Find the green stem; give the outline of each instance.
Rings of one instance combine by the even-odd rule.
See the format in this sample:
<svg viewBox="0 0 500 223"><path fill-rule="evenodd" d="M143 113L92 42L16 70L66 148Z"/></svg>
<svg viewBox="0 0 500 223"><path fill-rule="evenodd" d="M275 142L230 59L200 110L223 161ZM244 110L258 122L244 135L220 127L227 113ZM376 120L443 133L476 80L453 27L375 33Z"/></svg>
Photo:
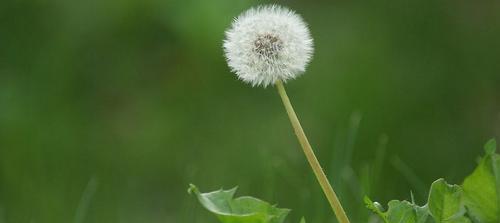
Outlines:
<svg viewBox="0 0 500 223"><path fill-rule="evenodd" d="M329 182L324 172L311 147L294 110L288 97L282 82L278 80L275 84L277 88L279 94L282 100L292 125L295 133L306 157L320 185L332 208L337 218L340 223L349 223L349 220L337 196Z"/></svg>

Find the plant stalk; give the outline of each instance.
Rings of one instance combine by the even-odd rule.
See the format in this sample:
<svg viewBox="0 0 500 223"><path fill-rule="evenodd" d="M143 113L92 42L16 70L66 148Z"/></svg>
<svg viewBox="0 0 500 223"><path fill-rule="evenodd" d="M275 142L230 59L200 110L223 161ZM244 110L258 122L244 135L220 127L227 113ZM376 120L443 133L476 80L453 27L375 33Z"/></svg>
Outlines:
<svg viewBox="0 0 500 223"><path fill-rule="evenodd" d="M327 178L319 162L316 157L311 145L310 145L302 127L294 110L288 97L283 84L279 79L275 84L286 110L295 133L306 157L317 179L335 214L339 223L348 223L350 222L337 196Z"/></svg>

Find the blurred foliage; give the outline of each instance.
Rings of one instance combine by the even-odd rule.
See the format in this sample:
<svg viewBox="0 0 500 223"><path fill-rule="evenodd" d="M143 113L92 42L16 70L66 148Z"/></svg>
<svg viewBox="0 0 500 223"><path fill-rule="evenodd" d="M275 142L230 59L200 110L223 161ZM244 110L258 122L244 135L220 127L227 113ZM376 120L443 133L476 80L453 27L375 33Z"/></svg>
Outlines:
<svg viewBox="0 0 500 223"><path fill-rule="evenodd" d="M363 206L362 195L367 194L384 202L391 198L409 198L408 189L414 190L417 202L426 200L425 191L434 179L442 177L457 185L472 168L480 146L486 139L500 135L500 3L493 0L465 1L399 1L310 1L146 0L142 1L6 0L0 2L0 222L191 222L195 223L214 222L184 191L190 181L207 190L238 185L241 193L276 202L281 206L292 209L291 220L304 216L310 222L334 222L334 218L300 150L275 90L255 88L240 83L225 65L221 47L224 31L235 16L252 5L278 3L297 10L309 24L315 43L315 56L305 75L287 85L288 91L313 146L354 222L366 222L370 214Z"/></svg>

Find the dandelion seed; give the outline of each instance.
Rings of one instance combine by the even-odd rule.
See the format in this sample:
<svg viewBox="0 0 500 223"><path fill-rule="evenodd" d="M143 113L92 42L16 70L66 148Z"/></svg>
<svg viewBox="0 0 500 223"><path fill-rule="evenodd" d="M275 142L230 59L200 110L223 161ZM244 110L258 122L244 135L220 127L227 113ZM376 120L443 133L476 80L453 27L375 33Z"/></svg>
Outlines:
<svg viewBox="0 0 500 223"><path fill-rule="evenodd" d="M234 20L231 26L226 32L226 38L223 45L228 64L232 71L236 73L238 78L254 86L261 86L265 87L278 81L286 81L295 78L304 72L307 65L311 61L313 50L313 42L306 24L300 16L294 12L286 8L275 5L269 5L252 8L243 13Z"/></svg>

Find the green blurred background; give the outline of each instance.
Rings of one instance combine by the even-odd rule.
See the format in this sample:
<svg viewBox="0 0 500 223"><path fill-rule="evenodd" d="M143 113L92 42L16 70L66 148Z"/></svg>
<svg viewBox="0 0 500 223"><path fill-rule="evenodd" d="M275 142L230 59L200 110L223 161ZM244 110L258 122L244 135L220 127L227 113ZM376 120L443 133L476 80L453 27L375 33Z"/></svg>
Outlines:
<svg viewBox="0 0 500 223"><path fill-rule="evenodd" d="M297 222L302 215L310 222L336 222L302 154L275 89L253 88L238 81L226 65L221 47L225 29L241 11L259 4L276 3L290 7L300 13L309 24L315 43L314 58L305 75L287 84L288 93L318 156L354 223L369 221L370 212L363 207L362 198L365 194L384 203L391 199L410 199L410 191L414 192L417 203L424 204L430 183L441 176L457 185L472 170L486 140L500 135L500 2L495 0L459 1L406 0L356 1L145 0L141 1L8 0L0 2L0 222L54 223L63 222L135 222L212 223L217 222L186 191L189 183L195 183L203 192L239 185L238 195L252 195L293 210L288 222Z"/></svg>

